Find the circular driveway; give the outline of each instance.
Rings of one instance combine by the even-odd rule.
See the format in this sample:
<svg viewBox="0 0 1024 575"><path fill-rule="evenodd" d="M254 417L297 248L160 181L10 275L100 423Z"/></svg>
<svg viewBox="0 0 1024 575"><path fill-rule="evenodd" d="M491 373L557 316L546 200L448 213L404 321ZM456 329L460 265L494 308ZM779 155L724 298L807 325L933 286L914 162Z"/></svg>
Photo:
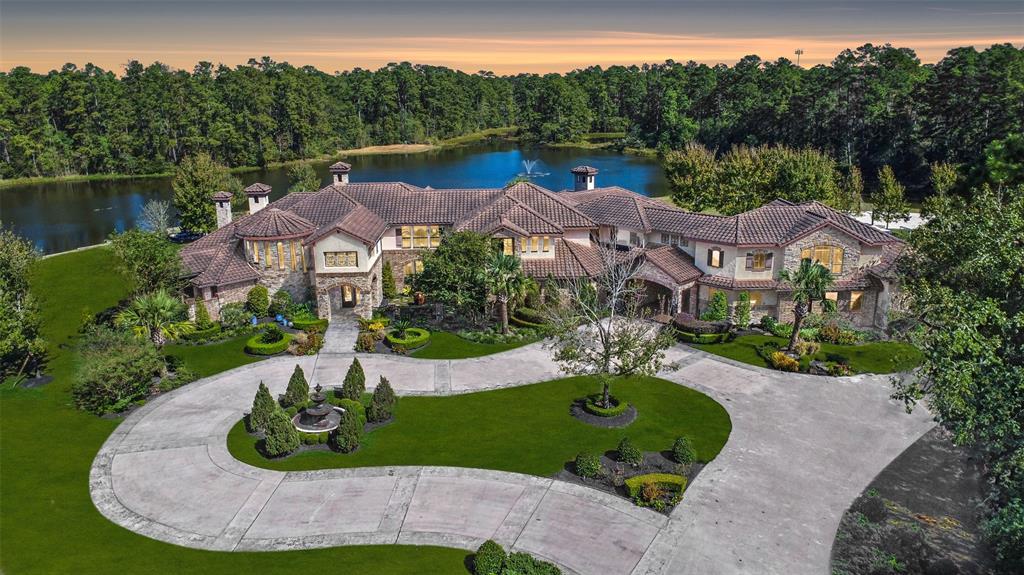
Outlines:
<svg viewBox="0 0 1024 575"><path fill-rule="evenodd" d="M357 544L427 544L474 549L487 538L554 562L571 574L828 573L830 545L844 509L885 465L934 425L923 409L910 415L889 398L888 376L862 376L838 379L788 374L750 367L677 345L668 356L681 367L660 376L709 394L728 410L734 427L727 445L689 487L682 503L667 517L602 492L548 478L487 470L443 467L381 467L286 473L256 468L238 462L227 453L226 434L248 409L260 380L275 394L282 393L296 362L317 382L341 382L354 354L323 354L318 358L274 358L225 372L160 396L128 416L102 447L91 469L90 489L95 506L114 523L156 539L190 547L217 550L282 550ZM448 395L538 382L561 377L547 350L537 344L482 358L449 361L360 354L369 384L385 374L399 395Z"/></svg>

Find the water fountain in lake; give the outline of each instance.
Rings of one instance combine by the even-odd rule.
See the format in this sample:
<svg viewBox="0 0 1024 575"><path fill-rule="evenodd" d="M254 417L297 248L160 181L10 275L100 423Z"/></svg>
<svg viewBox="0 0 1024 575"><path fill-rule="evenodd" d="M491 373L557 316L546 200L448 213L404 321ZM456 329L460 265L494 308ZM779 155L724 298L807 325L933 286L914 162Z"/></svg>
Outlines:
<svg viewBox="0 0 1024 575"><path fill-rule="evenodd" d="M518 174L518 177L530 179L539 178L547 176L551 173L549 172L545 172L533 171L539 161L537 158L532 160L521 160L525 171Z"/></svg>
<svg viewBox="0 0 1024 575"><path fill-rule="evenodd" d="M310 400L314 404L298 412L292 419L293 425L300 431L308 433L318 433L331 431L337 428L341 419L341 413L334 406L327 402L327 395L323 393L321 385L318 383L310 395Z"/></svg>

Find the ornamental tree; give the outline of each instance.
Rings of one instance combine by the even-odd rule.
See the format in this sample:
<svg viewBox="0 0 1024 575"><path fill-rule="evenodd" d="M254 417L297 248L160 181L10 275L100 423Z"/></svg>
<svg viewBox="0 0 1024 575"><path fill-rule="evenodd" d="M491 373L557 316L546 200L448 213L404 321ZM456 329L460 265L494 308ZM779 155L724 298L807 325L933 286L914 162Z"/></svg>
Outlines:
<svg viewBox="0 0 1024 575"><path fill-rule="evenodd" d="M281 400L282 406L287 407L294 406L303 404L309 401L309 385L300 366L297 364L291 376L285 393Z"/></svg>
<svg viewBox="0 0 1024 575"><path fill-rule="evenodd" d="M331 445L337 450L344 453L349 453L355 451L359 446L363 433L363 429L358 415L355 410L350 409L342 412L341 419L339 425L331 435Z"/></svg>
<svg viewBox="0 0 1024 575"><path fill-rule="evenodd" d="M248 421L250 431L265 431L269 423L270 417L277 408L277 405L268 389L266 385L261 381L254 398Z"/></svg>
<svg viewBox="0 0 1024 575"><path fill-rule="evenodd" d="M352 363L346 373L342 386L342 397L348 399L358 402L365 391L365 374L358 358L354 358Z"/></svg>
<svg viewBox="0 0 1024 575"><path fill-rule="evenodd" d="M478 312L483 309L487 299L487 287L481 270L485 269L494 249L490 238L474 232L462 231L444 235L438 247L434 250L425 254L423 258L423 271L415 275L413 279L414 289L425 292L434 300L470 311Z"/></svg>
<svg viewBox="0 0 1024 575"><path fill-rule="evenodd" d="M792 298L794 302L794 320L793 329L787 349L794 352L799 341L799 333L804 319L810 312L813 301L824 299L825 293L834 281L831 272L821 264L810 259L802 259L799 268L795 270L783 270L779 275L779 280L789 284L792 290Z"/></svg>
<svg viewBox="0 0 1024 575"><path fill-rule="evenodd" d="M201 299L197 299L195 305L195 325L201 330L210 328L213 324L209 313L204 303Z"/></svg>
<svg viewBox="0 0 1024 575"><path fill-rule="evenodd" d="M501 330L503 334L509 334L509 301L524 296L529 283L528 279L522 270L521 260L517 257L499 252L493 252L483 272L486 286L496 300L499 310Z"/></svg>
<svg viewBox="0 0 1024 575"><path fill-rule="evenodd" d="M873 218L880 218L886 222L886 229L894 221L904 221L910 218L910 206L905 197L905 188L897 179L891 167L887 165L881 168L878 174L879 186L872 198L874 205Z"/></svg>
<svg viewBox="0 0 1024 575"><path fill-rule="evenodd" d="M201 233L213 231L216 227L216 215L211 196L215 192L228 189L230 176L226 168L216 163L208 153L200 152L185 157L178 166L172 185L174 192L173 202L179 213L182 229Z"/></svg>
<svg viewBox="0 0 1024 575"><path fill-rule="evenodd" d="M270 303L268 290L265 286L256 284L247 294L247 308L258 317L265 317L269 311Z"/></svg>
<svg viewBox="0 0 1024 575"><path fill-rule="evenodd" d="M118 270L126 276L136 295L146 294L162 289L174 293L183 286L182 278L184 274L177 246L160 233L133 229L120 233L111 234L109 238Z"/></svg>
<svg viewBox="0 0 1024 575"><path fill-rule="evenodd" d="M378 384L374 391L370 406L367 412L367 417L370 422L378 422L385 421L392 417L395 404L397 403L397 399L389 382L385 377L381 376Z"/></svg>
<svg viewBox="0 0 1024 575"><path fill-rule="evenodd" d="M381 279L383 296L388 299L392 299L397 297L397 288L392 267L390 262L386 261L383 265Z"/></svg>
<svg viewBox="0 0 1024 575"><path fill-rule="evenodd" d="M610 389L613 376L653 375L663 368L666 350L675 342L670 331L644 319L642 305L645 295L643 283L637 279L643 260L638 256L624 256L612 248L598 247L603 270L594 278L578 278L567 281L566 296L546 310L553 337L547 345L554 351L553 357L567 374L596 376L602 386L601 407L611 408Z"/></svg>
<svg viewBox="0 0 1024 575"><path fill-rule="evenodd" d="M273 458L292 452L300 446L300 437L299 433L284 410L279 407L275 407L267 423L263 445L265 454Z"/></svg>
<svg viewBox="0 0 1024 575"><path fill-rule="evenodd" d="M30 242L7 230L0 229L0 377L10 374L19 374L42 361L46 346L40 335L41 322L37 304L29 289L29 274L40 255Z"/></svg>

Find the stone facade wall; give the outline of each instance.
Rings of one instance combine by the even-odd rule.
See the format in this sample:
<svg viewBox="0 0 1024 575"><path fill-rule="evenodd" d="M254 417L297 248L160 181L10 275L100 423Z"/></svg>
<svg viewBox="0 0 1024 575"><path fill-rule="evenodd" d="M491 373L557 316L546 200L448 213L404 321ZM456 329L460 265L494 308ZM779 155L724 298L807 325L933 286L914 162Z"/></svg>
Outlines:
<svg viewBox="0 0 1024 575"><path fill-rule="evenodd" d="M883 327L878 325L876 319L880 288L874 287L855 291L863 291L860 310L850 312L850 291L842 291L838 292L837 310L841 316L847 319L854 325L858 327ZM780 322L789 323L794 322L794 309L795 305L790 293L780 293L776 317ZM822 309L822 303L816 300L812 309L813 313L820 313Z"/></svg>
<svg viewBox="0 0 1024 575"><path fill-rule="evenodd" d="M206 288L202 290L196 290L196 297L187 301L189 317L193 321L195 318L195 303L196 299L202 299L212 320L217 321L220 319L220 308L230 303L245 303L247 300L248 291L256 284L251 282L234 284L218 288L216 297L212 295L212 288Z"/></svg>
<svg viewBox="0 0 1024 575"><path fill-rule="evenodd" d="M351 310L360 317L367 318L371 317L373 309L381 304L383 298L382 294L381 275L383 258L378 258L368 273L357 272L351 273L325 273L315 274L315 285L316 299L319 318L331 318L334 311L341 309L341 301L331 302L331 294L334 289L346 285L354 287L358 292L358 303Z"/></svg>
<svg viewBox="0 0 1024 575"><path fill-rule="evenodd" d="M805 248L821 245L839 246L844 250L842 274L836 277L837 279L853 273L858 268L861 250L860 243L853 237L832 228L828 228L813 233L787 246L785 250L784 261L785 269L794 270L799 268L801 251Z"/></svg>
<svg viewBox="0 0 1024 575"><path fill-rule="evenodd" d="M408 250L385 250L383 253L383 259L391 264L393 274L397 289L400 290L405 286L406 276L404 270L404 266L409 262L424 258L424 254L430 251L426 249Z"/></svg>
<svg viewBox="0 0 1024 575"><path fill-rule="evenodd" d="M303 271L303 262L309 255L309 250L302 249L300 243L284 241L281 246L284 254L283 270L275 242L269 242L271 246L269 263L266 257L267 250L263 250L258 264L254 264L258 269L261 276L260 283L266 287L271 296L278 290L287 291L295 301L305 301L309 299L313 282L311 278L312 272L311 262L307 262L307 271ZM292 269L293 258L291 251L293 245L296 249L296 271Z"/></svg>

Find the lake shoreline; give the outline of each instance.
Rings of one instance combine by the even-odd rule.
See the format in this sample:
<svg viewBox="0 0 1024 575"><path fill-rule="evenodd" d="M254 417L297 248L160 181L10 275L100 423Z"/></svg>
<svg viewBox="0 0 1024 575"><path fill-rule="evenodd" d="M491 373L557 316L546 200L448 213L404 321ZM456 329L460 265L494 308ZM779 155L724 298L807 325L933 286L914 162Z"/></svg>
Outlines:
<svg viewBox="0 0 1024 575"><path fill-rule="evenodd" d="M359 148L340 150L335 153L308 158L269 163L264 166L240 166L229 168L229 173L238 174L287 167L299 164L328 162L348 157L419 154L475 144L488 139L498 139L513 143L519 141L515 135L516 127L488 129L441 141L437 143L393 144L366 146ZM30 177L0 180L0 190L26 185L35 185L61 183L96 182L141 179L151 179L170 178L174 176L173 172L145 174L102 174ZM613 142L592 142L593 139L601 138L622 137L623 133L597 133L584 135L582 141L540 145L546 148L565 148L587 150L605 149ZM654 157L658 153L653 149L625 148L620 153L645 157Z"/></svg>

